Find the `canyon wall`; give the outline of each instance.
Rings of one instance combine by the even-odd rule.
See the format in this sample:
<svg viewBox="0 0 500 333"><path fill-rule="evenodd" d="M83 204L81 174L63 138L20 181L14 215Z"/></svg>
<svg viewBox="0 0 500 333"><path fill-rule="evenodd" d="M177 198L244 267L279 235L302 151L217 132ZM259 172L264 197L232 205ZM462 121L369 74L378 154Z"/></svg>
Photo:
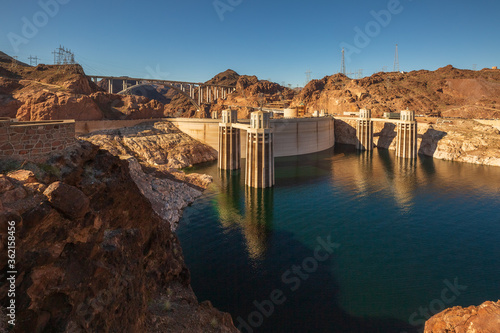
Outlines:
<svg viewBox="0 0 500 333"><path fill-rule="evenodd" d="M492 126L482 124L473 120L454 119L443 122L435 123L418 123L418 153L424 155L445 160L487 165L496 166L500 166L500 131ZM396 140L396 125L388 122L380 122L374 121L374 144L379 148L395 150ZM344 118L342 119L335 119L335 139L337 143L355 145L357 141L356 134L356 118L348 119Z"/></svg>

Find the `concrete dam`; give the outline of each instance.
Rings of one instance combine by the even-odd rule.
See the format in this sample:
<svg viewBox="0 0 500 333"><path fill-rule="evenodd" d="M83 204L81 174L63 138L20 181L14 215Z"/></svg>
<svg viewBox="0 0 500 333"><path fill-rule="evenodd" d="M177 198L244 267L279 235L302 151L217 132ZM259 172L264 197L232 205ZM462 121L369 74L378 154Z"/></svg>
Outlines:
<svg viewBox="0 0 500 333"><path fill-rule="evenodd" d="M333 147L335 143L334 123L334 119L330 117L323 117L321 118L270 119L270 126L274 134L274 157L280 157L293 156L319 152ZM214 119L173 118L168 120L178 127L183 132L219 151L219 124L222 120ZM246 156L247 145L246 140L247 133L244 131L240 131L241 156ZM239 123L250 125L250 119L242 119Z"/></svg>

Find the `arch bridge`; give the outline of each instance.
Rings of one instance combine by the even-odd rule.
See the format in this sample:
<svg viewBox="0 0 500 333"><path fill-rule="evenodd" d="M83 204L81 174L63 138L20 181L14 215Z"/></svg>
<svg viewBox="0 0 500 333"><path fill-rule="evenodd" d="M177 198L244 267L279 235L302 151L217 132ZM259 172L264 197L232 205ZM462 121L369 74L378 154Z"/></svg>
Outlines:
<svg viewBox="0 0 500 333"><path fill-rule="evenodd" d="M213 84L190 82L141 78L104 76L96 75L87 75L96 84L101 80L107 80L108 84L108 92L113 93L115 86L113 81L122 81L121 90L117 94L124 94L134 88L149 85L162 85L174 89L189 99L192 104L199 110L201 109L201 105L214 102L219 99L226 99L228 95L236 90L236 86ZM130 85L130 82L134 82L135 84Z"/></svg>

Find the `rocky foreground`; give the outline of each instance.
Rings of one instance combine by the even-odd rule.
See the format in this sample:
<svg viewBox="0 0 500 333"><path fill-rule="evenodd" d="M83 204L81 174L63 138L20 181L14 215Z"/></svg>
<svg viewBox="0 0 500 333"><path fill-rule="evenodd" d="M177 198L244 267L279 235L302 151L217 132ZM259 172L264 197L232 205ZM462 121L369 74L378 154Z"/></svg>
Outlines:
<svg viewBox="0 0 500 333"><path fill-rule="evenodd" d="M81 141L78 148L63 155L53 157L45 163L19 165L14 162L2 161L2 169L14 168L19 170L0 174L0 231L2 252L6 252L7 221L16 221L17 317L14 332L237 332L229 314L219 312L208 302L199 304L190 286L190 274L184 263L181 247L172 227L179 219L183 209L202 193L202 186L211 181L203 176L187 177L178 172L158 169L150 170L145 162L121 151L117 156L88 142ZM7 283L0 287L2 310L4 314L7 301ZM6 257L2 256L0 266L3 271L6 267ZM5 328L6 317L2 316L0 330Z"/></svg>
<svg viewBox="0 0 500 333"><path fill-rule="evenodd" d="M442 312L435 315L426 322L424 333L493 333L500 332L500 301L495 302L486 302L478 306L472 306L465 308L458 306L445 310Z"/></svg>
<svg viewBox="0 0 500 333"><path fill-rule="evenodd" d="M201 190L207 186L212 180L210 176L197 174L187 175L177 169L205 162L217 160L217 153L214 149L195 140L168 122L158 122L154 123L145 123L134 127L94 132L81 138L94 144L129 163L130 174L143 195L149 200L156 213L165 220L169 221L174 231L185 206L201 195Z"/></svg>

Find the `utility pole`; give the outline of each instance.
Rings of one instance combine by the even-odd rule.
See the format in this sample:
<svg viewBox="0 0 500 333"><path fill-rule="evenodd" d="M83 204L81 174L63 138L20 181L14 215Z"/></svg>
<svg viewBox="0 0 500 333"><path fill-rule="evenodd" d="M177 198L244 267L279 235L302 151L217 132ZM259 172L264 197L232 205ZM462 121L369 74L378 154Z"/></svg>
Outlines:
<svg viewBox="0 0 500 333"><path fill-rule="evenodd" d="M393 71L395 72L399 72L400 70L399 61L398 48L398 44L396 44L395 58L394 62L394 66Z"/></svg>

